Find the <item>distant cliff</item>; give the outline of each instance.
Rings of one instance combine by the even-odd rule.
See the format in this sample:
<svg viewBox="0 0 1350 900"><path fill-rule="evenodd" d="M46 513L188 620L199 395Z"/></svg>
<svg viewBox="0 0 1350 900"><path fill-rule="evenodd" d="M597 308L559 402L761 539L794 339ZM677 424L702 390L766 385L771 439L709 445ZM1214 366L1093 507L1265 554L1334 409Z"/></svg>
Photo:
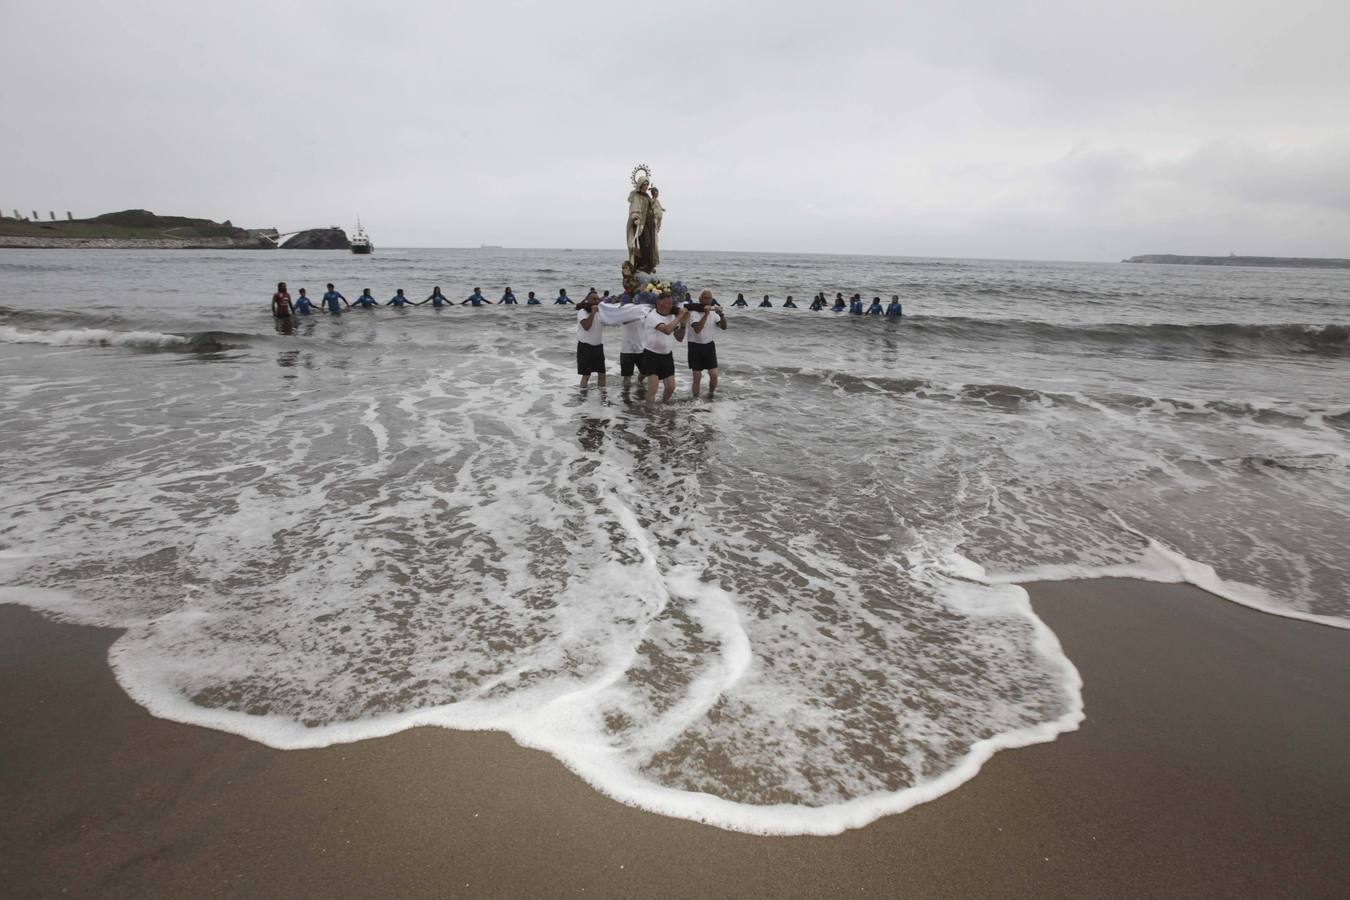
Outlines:
<svg viewBox="0 0 1350 900"><path fill-rule="evenodd" d="M344 230L340 228L319 228L300 232L291 237L281 245L281 249L350 249L351 244Z"/></svg>
<svg viewBox="0 0 1350 900"><path fill-rule="evenodd" d="M1309 268L1332 268L1339 269L1350 268L1350 259L1324 258L1298 258L1235 256L1189 256L1161 254L1134 256L1122 261L1126 263L1143 263L1214 266L1270 267Z"/></svg>

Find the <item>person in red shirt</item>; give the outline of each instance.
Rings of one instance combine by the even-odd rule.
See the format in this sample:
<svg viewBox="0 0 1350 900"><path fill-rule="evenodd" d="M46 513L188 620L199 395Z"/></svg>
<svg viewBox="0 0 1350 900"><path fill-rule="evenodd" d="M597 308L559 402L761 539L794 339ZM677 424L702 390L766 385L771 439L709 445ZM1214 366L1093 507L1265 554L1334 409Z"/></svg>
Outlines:
<svg viewBox="0 0 1350 900"><path fill-rule="evenodd" d="M291 299L285 282L278 282L277 291L273 296L271 302L272 315L277 318L288 318L294 315Z"/></svg>

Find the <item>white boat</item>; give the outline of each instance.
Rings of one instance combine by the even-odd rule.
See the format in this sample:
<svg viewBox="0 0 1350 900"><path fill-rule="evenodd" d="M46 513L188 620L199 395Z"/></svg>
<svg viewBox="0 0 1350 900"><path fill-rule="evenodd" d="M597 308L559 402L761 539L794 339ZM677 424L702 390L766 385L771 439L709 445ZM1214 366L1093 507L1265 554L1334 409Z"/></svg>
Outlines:
<svg viewBox="0 0 1350 900"><path fill-rule="evenodd" d="M373 245L363 228L358 217L358 223L350 243L351 252L355 254L370 254L373 250Z"/></svg>

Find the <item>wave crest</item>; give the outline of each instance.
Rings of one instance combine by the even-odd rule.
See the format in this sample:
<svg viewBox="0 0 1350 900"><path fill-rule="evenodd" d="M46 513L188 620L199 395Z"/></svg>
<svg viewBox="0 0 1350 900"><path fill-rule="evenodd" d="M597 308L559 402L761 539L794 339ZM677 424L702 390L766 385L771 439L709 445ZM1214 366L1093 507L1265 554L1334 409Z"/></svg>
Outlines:
<svg viewBox="0 0 1350 900"><path fill-rule="evenodd" d="M0 326L0 342L38 344L53 346L92 346L117 347L153 351L160 350L190 352L216 352L238 345L229 341L230 335L220 332L204 332L185 335L143 331L121 331L91 328L39 330Z"/></svg>
<svg viewBox="0 0 1350 900"><path fill-rule="evenodd" d="M1143 324L1118 323L1067 325L1025 320L992 320L958 317L916 316L905 320L908 327L917 331L970 340L980 340L1002 343L1010 339L1079 344L1099 344L1121 349L1137 346L1167 346L1221 356L1249 353L1270 355L1307 353L1350 356L1350 327L1336 323L1314 324L1252 324L1230 323L1186 324L1163 323Z"/></svg>

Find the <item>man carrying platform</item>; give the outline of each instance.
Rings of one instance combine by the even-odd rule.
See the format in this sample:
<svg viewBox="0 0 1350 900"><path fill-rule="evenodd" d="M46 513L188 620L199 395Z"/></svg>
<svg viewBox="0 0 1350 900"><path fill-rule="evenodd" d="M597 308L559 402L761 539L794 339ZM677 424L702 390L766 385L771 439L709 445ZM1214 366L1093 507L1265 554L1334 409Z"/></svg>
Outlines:
<svg viewBox="0 0 1350 900"><path fill-rule="evenodd" d="M580 387L586 388L592 373L597 374L597 383L602 389L606 384L606 366L603 347L602 326L598 318L599 298L593 291L577 307L577 371L580 378Z"/></svg>
<svg viewBox="0 0 1350 900"><path fill-rule="evenodd" d="M714 329L726 330L728 326L726 314L715 305L711 291L705 290L700 293L699 304L689 314L690 324L688 338L688 364L692 374L692 393L695 398L699 397L703 372L707 371L709 375L709 399L714 395L718 382L718 365L714 335Z"/></svg>

